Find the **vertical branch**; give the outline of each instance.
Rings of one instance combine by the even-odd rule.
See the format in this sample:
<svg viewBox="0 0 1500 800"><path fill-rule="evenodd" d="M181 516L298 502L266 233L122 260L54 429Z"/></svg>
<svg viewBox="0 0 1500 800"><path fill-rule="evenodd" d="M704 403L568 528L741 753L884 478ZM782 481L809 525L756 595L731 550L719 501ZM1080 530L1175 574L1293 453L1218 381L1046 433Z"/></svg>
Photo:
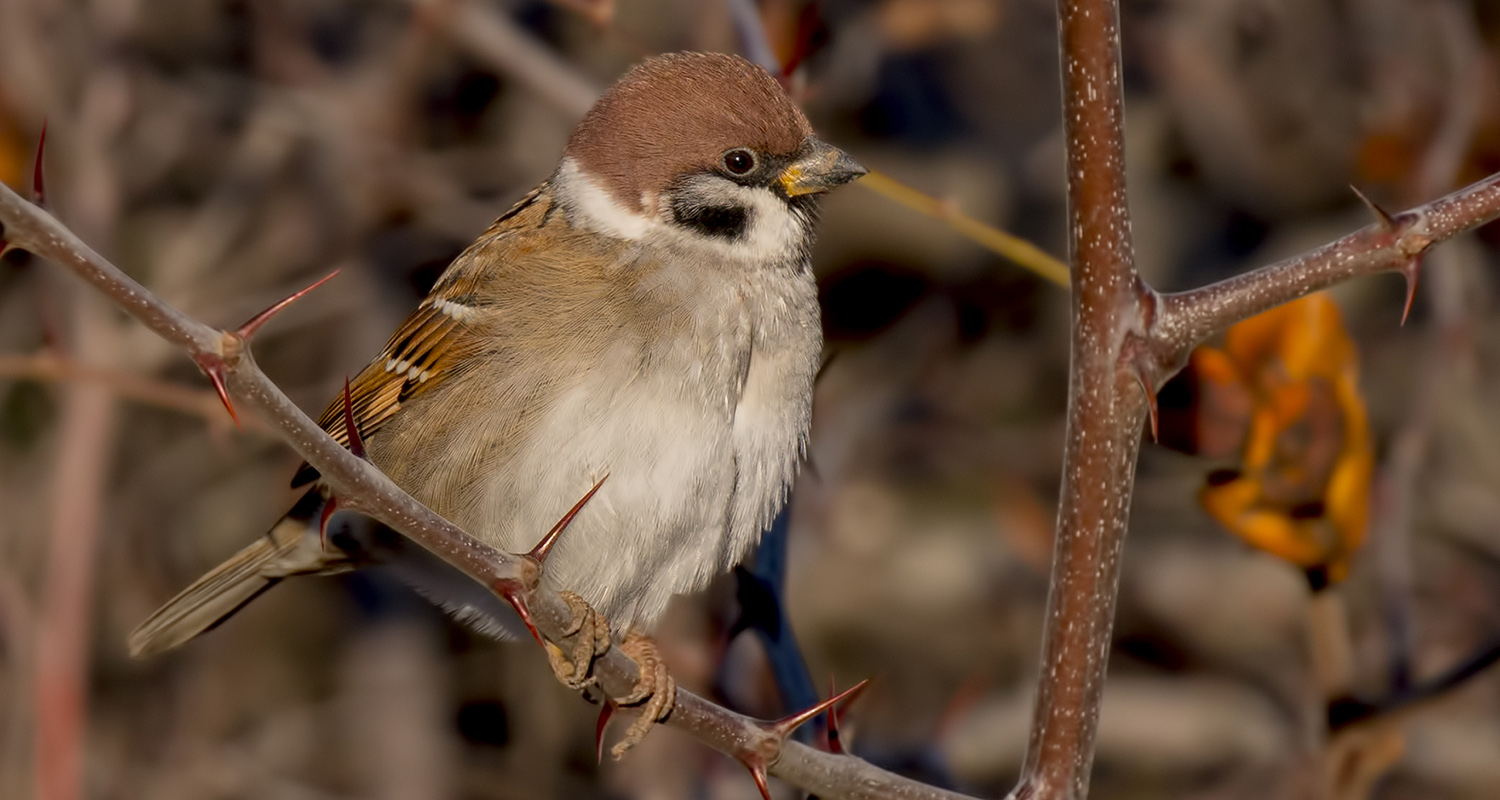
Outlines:
<svg viewBox="0 0 1500 800"><path fill-rule="evenodd" d="M1136 385L1134 356L1126 348L1144 332L1153 295L1138 280L1133 263L1125 189L1117 6L1113 0L1059 0L1072 262L1072 337L1067 442L1040 680L1029 746L1016 798L1081 798L1086 795L1093 757L1098 711L1111 636L1123 544L1141 427L1147 408L1141 386Z"/></svg>
<svg viewBox="0 0 1500 800"><path fill-rule="evenodd" d="M39 800L74 800L81 797L82 757L86 715L86 693L97 538L110 457L115 404L105 387L80 383L70 387L63 407L60 452L53 468L51 525L35 668L36 759L37 765L35 795Z"/></svg>

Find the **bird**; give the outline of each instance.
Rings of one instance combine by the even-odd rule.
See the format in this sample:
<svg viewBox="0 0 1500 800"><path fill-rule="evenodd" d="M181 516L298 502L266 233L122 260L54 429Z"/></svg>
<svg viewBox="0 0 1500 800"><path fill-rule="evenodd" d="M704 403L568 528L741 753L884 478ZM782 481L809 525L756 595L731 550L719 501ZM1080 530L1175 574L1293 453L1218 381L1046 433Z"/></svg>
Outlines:
<svg viewBox="0 0 1500 800"><path fill-rule="evenodd" d="M502 215L448 266L426 297L319 419L323 428L348 447L352 426L369 460L409 493L483 542L511 552L525 552L580 496L597 487L547 557L540 586L567 593L620 630L649 634L674 595L698 590L745 558L786 501L807 446L822 330L811 254L821 195L867 173L850 155L817 137L805 116L770 72L735 55L676 52L643 60L603 94L574 131L553 174ZM482 586L397 534L370 524L323 530L332 496L305 464L292 484L309 490L270 530L167 602L129 635L128 647L137 658L155 655L190 641L284 579L364 568L388 571L467 624L502 639L526 635L515 612Z"/></svg>

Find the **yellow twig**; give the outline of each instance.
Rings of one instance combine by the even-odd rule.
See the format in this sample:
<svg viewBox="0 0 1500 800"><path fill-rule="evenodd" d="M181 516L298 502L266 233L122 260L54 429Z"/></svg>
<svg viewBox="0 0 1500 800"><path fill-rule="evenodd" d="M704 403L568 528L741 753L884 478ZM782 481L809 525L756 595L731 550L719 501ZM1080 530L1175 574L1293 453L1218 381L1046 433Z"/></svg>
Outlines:
<svg viewBox="0 0 1500 800"><path fill-rule="evenodd" d="M872 171L857 182L863 187L919 212L946 222L954 230L1018 265L1033 272L1047 280L1064 287L1069 286L1069 271L1067 265L1029 242L988 225L966 214L954 204L943 201L912 188L881 172Z"/></svg>

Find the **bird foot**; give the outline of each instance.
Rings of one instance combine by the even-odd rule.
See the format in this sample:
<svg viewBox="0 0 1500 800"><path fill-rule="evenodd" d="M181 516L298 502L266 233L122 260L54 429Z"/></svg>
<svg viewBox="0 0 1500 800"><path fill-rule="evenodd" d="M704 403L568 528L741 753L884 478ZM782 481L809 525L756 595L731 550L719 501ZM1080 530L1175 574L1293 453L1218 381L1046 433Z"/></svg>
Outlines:
<svg viewBox="0 0 1500 800"><path fill-rule="evenodd" d="M574 637L569 653L565 652L560 646L550 641L544 643L550 665L557 679L571 689L582 690L597 681L592 674L592 663L595 658L608 650L610 646L610 632L607 620L576 593L569 591L560 592L572 615L564 635Z"/></svg>
<svg viewBox="0 0 1500 800"><path fill-rule="evenodd" d="M621 740L610 749L617 760L642 740L655 724L667 718L675 703L676 687L653 641L644 634L631 630L618 645L619 649L637 663L639 672L637 683L627 696L605 701L621 707L638 707L640 712ZM564 634L573 640L568 650L550 640L544 643L550 666L560 682L574 690L586 690L598 683L592 672L593 660L611 648L611 636L607 620L576 593L564 590L561 595L571 611L570 623Z"/></svg>
<svg viewBox="0 0 1500 800"><path fill-rule="evenodd" d="M639 669L639 679L630 694L615 701L619 706L640 706L640 714L631 725L622 739L611 748L611 753L617 761L630 749L640 742L656 723L667 719L675 704L676 687L653 641L643 634L631 630L618 647L635 661Z"/></svg>

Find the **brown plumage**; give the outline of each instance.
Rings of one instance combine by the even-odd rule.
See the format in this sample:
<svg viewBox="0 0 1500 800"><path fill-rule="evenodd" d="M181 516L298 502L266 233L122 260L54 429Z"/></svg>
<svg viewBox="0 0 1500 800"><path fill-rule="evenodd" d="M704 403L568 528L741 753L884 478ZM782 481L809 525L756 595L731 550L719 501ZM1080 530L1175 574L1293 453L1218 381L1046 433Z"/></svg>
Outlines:
<svg viewBox="0 0 1500 800"><path fill-rule="evenodd" d="M815 196L863 173L846 155L814 138L806 120L767 72L732 56L685 54L649 59L608 91L579 127L553 177L517 203L459 256L374 360L350 382L352 412L371 461L413 495L487 544L522 552L606 473L611 479L577 516L548 559L544 585L575 590L619 627L650 628L673 593L694 590L741 559L783 502L805 441L821 341L816 292L808 262ZM509 609L488 592L404 540L354 526L346 536L324 537L318 528L328 499L317 484L270 532L174 598L131 634L131 651L142 656L184 643L284 577L381 564L457 615L495 633L516 632ZM320 418L328 433L348 444L341 395ZM735 169L725 154L753 150L753 169Z"/></svg>

